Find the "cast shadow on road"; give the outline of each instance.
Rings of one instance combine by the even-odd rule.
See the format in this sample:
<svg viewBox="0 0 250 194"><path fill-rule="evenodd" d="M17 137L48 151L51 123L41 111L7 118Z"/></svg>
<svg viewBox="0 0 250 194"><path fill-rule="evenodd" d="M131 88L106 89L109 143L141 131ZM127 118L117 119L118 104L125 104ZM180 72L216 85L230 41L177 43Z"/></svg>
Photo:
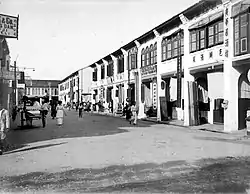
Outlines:
<svg viewBox="0 0 250 194"><path fill-rule="evenodd" d="M56 146L68 143L66 142L60 142L62 143L47 144L43 145L35 146L24 148L23 149L21 148L16 150L16 149L13 151L9 151L4 153L4 155L15 153L17 153L27 151L35 150L45 148ZM11 150L10 148L9 150Z"/></svg>
<svg viewBox="0 0 250 194"><path fill-rule="evenodd" d="M78 118L77 113L72 111L67 113L69 115L65 119L64 124L61 128L56 125L56 120L53 120L48 117L47 120L47 125L45 128L41 128L41 121L34 121L34 128L30 129L15 130L10 132L8 135L8 141L10 145L11 149L7 150L10 151L23 147L28 144L38 142L51 140L58 139L70 138L85 137L102 136L111 135L128 132L130 127L137 128L142 128L151 127L150 123L144 122L140 122L135 126L131 125L124 119L98 115L84 114L84 118Z"/></svg>
<svg viewBox="0 0 250 194"><path fill-rule="evenodd" d="M16 192L14 191L25 192L26 190L35 191L43 190L47 187L50 191L67 193L82 192L103 192L107 193L112 192L145 192L162 193L166 192L183 193L244 193L249 191L250 171L250 157L244 157L237 158L229 157L225 157L227 158L207 159L199 160L191 164L185 161L174 161L161 164L148 163L129 166L112 166L100 169L75 169L62 172L54 173L35 172L19 176L4 177L0 178L0 188L5 189L5 191Z"/></svg>
<svg viewBox="0 0 250 194"><path fill-rule="evenodd" d="M244 138L232 139L225 138L215 137L205 137L195 136L192 138L200 140L204 141L202 140L212 141L216 141L230 143L236 144L249 145L250 147L250 142L248 141L241 141L245 139Z"/></svg>

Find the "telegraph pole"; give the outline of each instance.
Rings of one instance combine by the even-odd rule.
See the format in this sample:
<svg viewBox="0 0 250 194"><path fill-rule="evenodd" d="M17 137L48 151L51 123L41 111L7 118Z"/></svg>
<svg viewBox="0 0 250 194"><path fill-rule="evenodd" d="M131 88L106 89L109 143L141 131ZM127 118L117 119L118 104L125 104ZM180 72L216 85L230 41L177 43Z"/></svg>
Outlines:
<svg viewBox="0 0 250 194"><path fill-rule="evenodd" d="M17 91L17 78L16 65L16 61L14 61L14 93L15 95L14 100L14 104L17 105L17 94L18 96Z"/></svg>
<svg viewBox="0 0 250 194"><path fill-rule="evenodd" d="M80 85L80 79L78 74L78 81L77 79L78 83L78 104L79 106L80 98L80 88L79 83Z"/></svg>

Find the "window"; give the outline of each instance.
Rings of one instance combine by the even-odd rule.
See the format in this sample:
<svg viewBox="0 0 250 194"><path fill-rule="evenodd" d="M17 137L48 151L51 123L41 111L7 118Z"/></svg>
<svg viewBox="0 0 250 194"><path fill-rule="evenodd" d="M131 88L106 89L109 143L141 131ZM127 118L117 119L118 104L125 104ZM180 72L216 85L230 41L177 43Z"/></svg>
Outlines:
<svg viewBox="0 0 250 194"><path fill-rule="evenodd" d="M154 59L153 60L153 64L157 64L157 43L155 43L153 48L153 52L154 54L153 55Z"/></svg>
<svg viewBox="0 0 250 194"><path fill-rule="evenodd" d="M107 76L113 76L113 60L112 60L108 62L107 69Z"/></svg>
<svg viewBox="0 0 250 194"><path fill-rule="evenodd" d="M184 35L182 35L181 38L181 55L184 55Z"/></svg>
<svg viewBox="0 0 250 194"><path fill-rule="evenodd" d="M30 88L27 88L27 95L30 95Z"/></svg>
<svg viewBox="0 0 250 194"><path fill-rule="evenodd" d="M92 79L92 81L97 81L97 68L94 68Z"/></svg>
<svg viewBox="0 0 250 194"><path fill-rule="evenodd" d="M143 48L141 55L141 65L142 67L145 66L145 59L146 61L145 56L145 50Z"/></svg>
<svg viewBox="0 0 250 194"><path fill-rule="evenodd" d="M137 67L137 50L138 49L134 48L130 50L128 54L128 69L136 69Z"/></svg>
<svg viewBox="0 0 250 194"><path fill-rule="evenodd" d="M58 91L57 87L54 91L54 94L57 95L58 95Z"/></svg>
<svg viewBox="0 0 250 194"><path fill-rule="evenodd" d="M145 53L146 55L145 66L150 65L150 51L148 47L147 46Z"/></svg>
<svg viewBox="0 0 250 194"><path fill-rule="evenodd" d="M224 30L223 21L220 21L216 23L209 26L208 27L208 47L210 47L218 44L223 43L224 35L223 36Z"/></svg>
<svg viewBox="0 0 250 194"><path fill-rule="evenodd" d="M105 66L103 64L101 67L101 79L104 79L105 77Z"/></svg>
<svg viewBox="0 0 250 194"><path fill-rule="evenodd" d="M175 57L177 57L177 54L178 50L177 52L178 46L177 38L174 38L172 46L173 46L172 56Z"/></svg>
<svg viewBox="0 0 250 194"><path fill-rule="evenodd" d="M178 49L180 45L181 47L181 55L184 55L184 37L182 33L180 33L180 39L177 38L178 34L175 34L168 38L169 39L164 39L162 43L162 60L168 60L178 56ZM156 59L154 60L157 60L157 56Z"/></svg>
<svg viewBox="0 0 250 194"><path fill-rule="evenodd" d="M149 51L150 53L150 64L148 65L153 64L154 64L154 53L153 46L151 43Z"/></svg>
<svg viewBox="0 0 250 194"><path fill-rule="evenodd" d="M161 44L162 48L162 61L165 61L167 58L167 40L165 39L162 40L162 46Z"/></svg>
<svg viewBox="0 0 250 194"><path fill-rule="evenodd" d="M121 73L124 72L124 56L122 55L118 57L118 64L117 73Z"/></svg>
<svg viewBox="0 0 250 194"><path fill-rule="evenodd" d="M235 55L239 55L244 54L248 52L248 13L244 13L234 18L234 51Z"/></svg>
<svg viewBox="0 0 250 194"><path fill-rule="evenodd" d="M171 59L172 57L172 44L171 40L168 40L167 43L167 59Z"/></svg>

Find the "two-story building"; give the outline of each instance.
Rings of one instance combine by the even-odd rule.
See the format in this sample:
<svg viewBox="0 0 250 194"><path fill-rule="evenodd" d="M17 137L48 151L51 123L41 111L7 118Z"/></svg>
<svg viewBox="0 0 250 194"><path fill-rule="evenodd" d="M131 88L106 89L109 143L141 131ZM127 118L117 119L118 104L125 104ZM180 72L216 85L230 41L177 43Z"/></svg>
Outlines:
<svg viewBox="0 0 250 194"><path fill-rule="evenodd" d="M58 86L59 94L59 99L64 105L68 103L74 103L86 101L91 101L91 89L90 91L91 82L92 70L90 67L86 67L78 70L74 72L59 82Z"/></svg>
<svg viewBox="0 0 250 194"><path fill-rule="evenodd" d="M28 79L26 77L25 82L25 95L30 98L37 97L41 98L45 96L48 96L50 100L51 99L58 100L58 93L59 95L58 89L58 85L60 81L61 80L46 80Z"/></svg>
<svg viewBox="0 0 250 194"><path fill-rule="evenodd" d="M250 69L249 60L250 56L249 43L249 10L250 4L249 0L209 0L211 1L202 0L171 18L162 24L149 31L89 66L93 68L93 76L91 88L96 102L103 101L106 108L111 101L113 105L111 112L116 113L119 106L124 106L127 99L135 101L139 109L138 118L151 117L159 120L180 120L185 126L207 123L224 125L224 130L229 132L238 130L246 127L246 113L250 106Z"/></svg>

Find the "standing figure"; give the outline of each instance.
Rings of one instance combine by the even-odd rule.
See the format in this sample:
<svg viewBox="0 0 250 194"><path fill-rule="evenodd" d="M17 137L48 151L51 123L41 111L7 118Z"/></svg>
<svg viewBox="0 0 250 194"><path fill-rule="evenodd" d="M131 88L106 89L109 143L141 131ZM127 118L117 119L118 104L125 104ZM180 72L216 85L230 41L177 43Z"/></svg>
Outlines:
<svg viewBox="0 0 250 194"><path fill-rule="evenodd" d="M57 121L57 125L61 126L63 124L64 114L66 117L66 114L62 104L62 101L59 101L57 107L56 108L57 114L56 115Z"/></svg>
<svg viewBox="0 0 250 194"><path fill-rule="evenodd" d="M47 115L49 110L49 106L47 102L45 102L45 99L43 99L42 104L40 111L41 113L42 121L43 129L46 125L46 115Z"/></svg>
<svg viewBox="0 0 250 194"><path fill-rule="evenodd" d="M137 123L137 112L136 103L134 102L132 102L131 110L132 114L132 116L130 120L130 125L131 123L132 121L135 126Z"/></svg>
<svg viewBox="0 0 250 194"><path fill-rule="evenodd" d="M125 112L126 116L126 120L130 121L132 113L131 110L131 106L128 104L126 104Z"/></svg>
<svg viewBox="0 0 250 194"><path fill-rule="evenodd" d="M53 120L56 116L56 111L57 113L56 109L57 105L55 101L53 100L52 99L51 108L51 116Z"/></svg>
<svg viewBox="0 0 250 194"><path fill-rule="evenodd" d="M2 155L4 150L3 150L5 146L6 142L5 144L6 140L5 142L6 135L8 131L10 126L9 115L8 111L0 104L0 155Z"/></svg>
<svg viewBox="0 0 250 194"><path fill-rule="evenodd" d="M79 118L82 118L83 104L81 102L78 108L79 110Z"/></svg>

